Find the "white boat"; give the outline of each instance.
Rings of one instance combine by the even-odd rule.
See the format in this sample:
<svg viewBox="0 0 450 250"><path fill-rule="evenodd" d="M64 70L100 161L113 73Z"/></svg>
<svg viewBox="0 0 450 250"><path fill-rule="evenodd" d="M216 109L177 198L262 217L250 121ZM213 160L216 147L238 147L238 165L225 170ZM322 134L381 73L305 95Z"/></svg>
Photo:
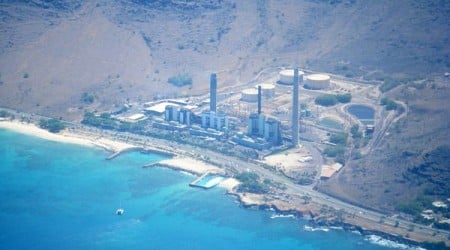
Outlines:
<svg viewBox="0 0 450 250"><path fill-rule="evenodd" d="M119 208L116 210L116 214L118 215L122 215L125 211L123 208Z"/></svg>

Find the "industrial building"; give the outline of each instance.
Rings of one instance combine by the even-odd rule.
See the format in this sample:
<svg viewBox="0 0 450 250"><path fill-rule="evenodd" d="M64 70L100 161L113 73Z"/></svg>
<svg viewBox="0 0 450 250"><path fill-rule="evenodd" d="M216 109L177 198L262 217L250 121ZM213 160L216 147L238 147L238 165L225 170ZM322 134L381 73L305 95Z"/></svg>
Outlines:
<svg viewBox="0 0 450 250"><path fill-rule="evenodd" d="M228 129L228 127L229 123L228 118L225 114L221 113L217 113L213 111L206 111L201 114L201 119L202 123L201 124L202 128L208 129L209 128L214 129L220 131L224 131Z"/></svg>
<svg viewBox="0 0 450 250"><path fill-rule="evenodd" d="M260 136L260 137L264 136L265 116L262 114L252 113L249 117L248 121L248 125L247 134L250 136Z"/></svg>
<svg viewBox="0 0 450 250"><path fill-rule="evenodd" d="M281 130L281 122L276 119L272 118L268 118L265 122L264 131L264 139L268 142L273 146L276 146L281 145L282 141Z"/></svg>
<svg viewBox="0 0 450 250"><path fill-rule="evenodd" d="M165 121L169 122L172 121L176 121L180 123L180 124L191 125L191 123L192 111L186 108L182 108L178 106L172 105L167 105L165 108Z"/></svg>
<svg viewBox="0 0 450 250"><path fill-rule="evenodd" d="M262 138L254 138L247 136L242 133L238 133L232 138L232 142L233 141L240 145L251 148L259 150L262 150L270 148L270 143L266 141Z"/></svg>
<svg viewBox="0 0 450 250"><path fill-rule="evenodd" d="M137 113L138 114L134 114L124 117L117 117L118 120L130 123L135 123L146 120L149 118L143 114Z"/></svg>
<svg viewBox="0 0 450 250"><path fill-rule="evenodd" d="M323 165L321 171L320 178L321 180L325 180L330 178L343 167L342 164L338 163L335 163L331 165Z"/></svg>
<svg viewBox="0 0 450 250"><path fill-rule="evenodd" d="M233 140L241 145L257 149L265 149L271 146L277 146L282 143L281 130L280 122L274 118L267 118L262 112L262 86L258 86L257 91L257 96L258 108L257 113L251 113L248 119L247 136L243 135L236 135Z"/></svg>

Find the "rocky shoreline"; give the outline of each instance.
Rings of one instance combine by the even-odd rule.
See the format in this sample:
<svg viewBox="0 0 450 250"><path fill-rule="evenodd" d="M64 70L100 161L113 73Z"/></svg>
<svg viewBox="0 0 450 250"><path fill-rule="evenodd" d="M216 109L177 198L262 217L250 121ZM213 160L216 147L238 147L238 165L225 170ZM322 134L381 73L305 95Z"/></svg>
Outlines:
<svg viewBox="0 0 450 250"><path fill-rule="evenodd" d="M445 241L443 244L436 242L424 242L418 241L413 238L406 238L401 235L395 234L380 230L366 228L355 223L349 223L344 220L340 221L326 214L322 214L316 210L317 208L313 205L305 204L305 206L292 208L285 204L281 204L276 201L268 201L262 202L258 200L253 200L248 196L254 196L254 194L245 193L241 193L234 190L227 190L227 195L234 196L244 208L250 208L268 211L269 210L281 215L286 216L292 215L297 218L301 218L307 220L313 227L324 228L326 229L331 228L341 228L346 231L357 232L365 236L377 236L382 237L379 239L391 241L393 242L391 243L407 245L413 247L412 249L424 249L424 247L435 247L432 249L450 249Z"/></svg>

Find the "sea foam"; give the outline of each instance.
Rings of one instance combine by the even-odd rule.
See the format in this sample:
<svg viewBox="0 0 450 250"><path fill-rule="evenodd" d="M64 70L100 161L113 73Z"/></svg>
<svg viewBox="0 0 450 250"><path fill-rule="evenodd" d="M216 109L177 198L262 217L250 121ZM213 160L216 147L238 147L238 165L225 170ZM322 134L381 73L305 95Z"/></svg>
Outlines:
<svg viewBox="0 0 450 250"><path fill-rule="evenodd" d="M426 250L426 249L419 247L410 246L406 244L401 243L394 241L382 238L381 236L373 235L369 235L365 237L365 240L369 241L370 243L386 247L399 249L410 250Z"/></svg>

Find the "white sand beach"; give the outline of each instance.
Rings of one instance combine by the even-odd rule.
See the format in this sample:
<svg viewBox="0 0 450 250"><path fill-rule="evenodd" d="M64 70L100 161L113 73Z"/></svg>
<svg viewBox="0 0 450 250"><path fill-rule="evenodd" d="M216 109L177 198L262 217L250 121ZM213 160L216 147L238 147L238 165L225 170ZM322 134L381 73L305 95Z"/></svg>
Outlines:
<svg viewBox="0 0 450 250"><path fill-rule="evenodd" d="M224 170L212 165L202 161L186 157L181 157L179 158L173 158L165 160L159 162L160 165L175 169L177 169L181 170L200 175L205 173L208 172L220 174L224 174Z"/></svg>
<svg viewBox="0 0 450 250"><path fill-rule="evenodd" d="M104 148L110 151L115 152L121 151L137 147L135 145L124 143L125 142L114 141L110 139L92 135L88 134L84 134L72 132L67 130L62 131L59 133L51 133L46 130L40 128L32 123L27 123L21 122L14 120L2 120L0 123L0 128L11 130L24 134L38 137L44 139L58 142L76 144L80 145L94 147L92 146L100 147Z"/></svg>

